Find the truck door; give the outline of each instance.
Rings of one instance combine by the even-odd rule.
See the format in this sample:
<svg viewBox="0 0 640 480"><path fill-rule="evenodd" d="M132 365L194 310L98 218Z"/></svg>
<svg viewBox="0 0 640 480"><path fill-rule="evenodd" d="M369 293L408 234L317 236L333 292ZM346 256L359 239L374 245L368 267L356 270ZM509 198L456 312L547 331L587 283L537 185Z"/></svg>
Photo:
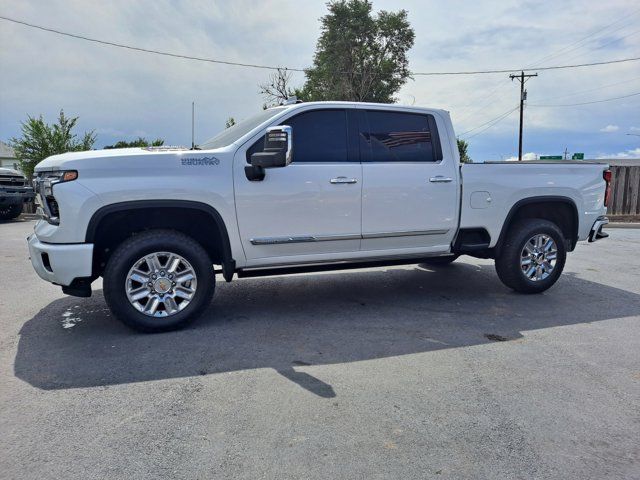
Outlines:
<svg viewBox="0 0 640 480"><path fill-rule="evenodd" d="M234 160L234 175L235 195L239 232L248 263L252 266L293 263L344 258L360 249L361 231L361 199L362 173L357 146L357 129L348 127L349 123L356 125L354 116L345 109L309 109L279 122L292 127L293 145L292 161L287 167L266 169L264 181L248 181L244 171L251 154L262 149L263 137L253 140L238 150Z"/></svg>
<svg viewBox="0 0 640 480"><path fill-rule="evenodd" d="M407 249L407 253L429 253L449 251L452 240L456 232L459 206L459 181L458 168L448 145L444 122L433 114L365 108L359 111L360 127L360 147L363 165L362 251L388 251L392 249Z"/></svg>

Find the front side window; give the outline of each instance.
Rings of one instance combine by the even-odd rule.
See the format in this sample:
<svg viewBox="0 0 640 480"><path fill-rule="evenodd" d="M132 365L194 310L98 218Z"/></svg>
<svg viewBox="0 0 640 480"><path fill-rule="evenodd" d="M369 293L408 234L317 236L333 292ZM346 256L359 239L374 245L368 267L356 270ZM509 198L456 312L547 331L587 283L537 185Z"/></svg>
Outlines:
<svg viewBox="0 0 640 480"><path fill-rule="evenodd" d="M396 112L377 111L369 110L367 114L369 131L361 131L367 129L361 128L360 136L369 143L370 153L370 161L377 162L432 162L436 160L432 143L432 136L430 128L428 115Z"/></svg>
<svg viewBox="0 0 640 480"><path fill-rule="evenodd" d="M345 110L315 110L302 113L282 122L291 126L293 133L293 162L347 162L347 122Z"/></svg>
<svg viewBox="0 0 640 480"><path fill-rule="evenodd" d="M333 110L316 110L304 112L282 121L282 124L291 126L293 138L293 163L324 162L348 162L347 143L347 123L346 110L340 109ZM263 151L264 141L264 135L249 147L246 154L247 163L250 163L251 154Z"/></svg>

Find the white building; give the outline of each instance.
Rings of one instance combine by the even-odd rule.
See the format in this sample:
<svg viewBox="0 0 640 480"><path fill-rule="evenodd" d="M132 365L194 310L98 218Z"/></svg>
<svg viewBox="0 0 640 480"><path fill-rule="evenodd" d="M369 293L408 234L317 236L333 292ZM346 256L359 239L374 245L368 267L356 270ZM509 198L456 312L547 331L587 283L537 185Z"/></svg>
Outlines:
<svg viewBox="0 0 640 480"><path fill-rule="evenodd" d="M7 168L11 168L19 171L19 162L15 156L14 151L11 147L4 142L0 141L0 167Z"/></svg>

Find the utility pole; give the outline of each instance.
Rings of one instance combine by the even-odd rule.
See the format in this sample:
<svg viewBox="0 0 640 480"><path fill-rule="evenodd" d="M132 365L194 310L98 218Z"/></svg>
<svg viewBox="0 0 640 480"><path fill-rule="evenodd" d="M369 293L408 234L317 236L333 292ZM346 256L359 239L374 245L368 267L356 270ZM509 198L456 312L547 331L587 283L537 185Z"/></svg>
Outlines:
<svg viewBox="0 0 640 480"><path fill-rule="evenodd" d="M525 74L521 70L521 74L517 75L511 74L510 76L511 80L517 79L520 83L520 112L519 135L519 151L518 160L522 162L522 158L523 144L522 142L523 138L523 112L524 102L527 96L527 92L524 88L524 85L529 78L538 76L538 74Z"/></svg>
<svg viewBox="0 0 640 480"><path fill-rule="evenodd" d="M192 141L191 150L193 150L195 149L194 134L194 128L195 120L194 122L195 116L195 103L196 102L192 101Z"/></svg>

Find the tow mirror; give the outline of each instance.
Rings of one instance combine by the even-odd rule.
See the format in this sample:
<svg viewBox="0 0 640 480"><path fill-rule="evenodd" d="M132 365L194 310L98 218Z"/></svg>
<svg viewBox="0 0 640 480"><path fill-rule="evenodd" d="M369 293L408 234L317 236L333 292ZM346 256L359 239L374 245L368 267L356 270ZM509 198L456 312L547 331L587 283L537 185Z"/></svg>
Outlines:
<svg viewBox="0 0 640 480"><path fill-rule="evenodd" d="M245 167L245 173L248 180L253 181L262 181L265 177L265 169L284 167L290 164L292 159L292 127L285 125L270 127L266 129L263 151L252 154L250 160L251 165Z"/></svg>
<svg viewBox="0 0 640 480"><path fill-rule="evenodd" d="M267 128L265 136L264 149L262 152L254 153L251 157L251 165L255 167L268 168L273 168L284 167L290 164L292 156L292 127L285 125L273 127Z"/></svg>

